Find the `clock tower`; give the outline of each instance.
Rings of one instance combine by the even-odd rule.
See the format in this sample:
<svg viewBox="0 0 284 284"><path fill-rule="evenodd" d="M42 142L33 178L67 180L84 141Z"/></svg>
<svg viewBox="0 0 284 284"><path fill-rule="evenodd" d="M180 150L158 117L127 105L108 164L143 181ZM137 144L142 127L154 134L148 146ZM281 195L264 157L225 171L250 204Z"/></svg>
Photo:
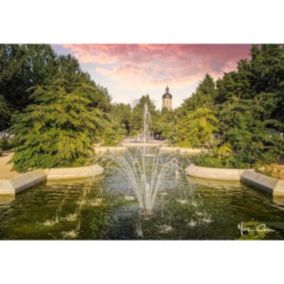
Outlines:
<svg viewBox="0 0 284 284"><path fill-rule="evenodd" d="M165 91L167 91L163 94L162 99L162 109L166 109L170 111L172 110L172 94L169 93L169 87L167 86Z"/></svg>

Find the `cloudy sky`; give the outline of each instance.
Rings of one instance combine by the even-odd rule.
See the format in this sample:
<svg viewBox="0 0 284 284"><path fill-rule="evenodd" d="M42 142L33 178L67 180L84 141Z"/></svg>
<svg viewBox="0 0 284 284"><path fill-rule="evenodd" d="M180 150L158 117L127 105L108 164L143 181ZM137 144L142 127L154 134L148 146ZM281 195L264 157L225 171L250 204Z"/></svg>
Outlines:
<svg viewBox="0 0 284 284"><path fill-rule="evenodd" d="M224 72L235 70L238 60L248 58L249 54L250 45L204 45L182 44L82 44L69 44L67 45L53 45L54 49L61 54L72 54L78 59L83 70L89 72L95 82L108 88L114 102L121 102L133 104L144 94L149 94L158 108L161 108L161 97L164 92L166 86L169 86L170 91L173 95L173 104L175 108L180 105L184 99L190 96L207 72L216 79L222 76Z"/></svg>

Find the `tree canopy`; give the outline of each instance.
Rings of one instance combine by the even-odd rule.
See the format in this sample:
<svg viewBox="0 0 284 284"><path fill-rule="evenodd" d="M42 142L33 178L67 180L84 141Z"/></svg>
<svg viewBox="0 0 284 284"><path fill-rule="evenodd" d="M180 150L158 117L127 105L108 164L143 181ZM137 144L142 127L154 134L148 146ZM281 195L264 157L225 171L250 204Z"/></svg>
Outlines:
<svg viewBox="0 0 284 284"><path fill-rule="evenodd" d="M97 85L90 77L88 73L82 71L77 59L70 55L56 55L50 45L0 45L0 130L8 128L14 138L15 152L13 159L14 167L20 171L35 168L54 167L89 164L93 158L93 143L100 141L105 137L106 125L112 127L109 112L111 108L111 99L107 89Z"/></svg>
<svg viewBox="0 0 284 284"><path fill-rule="evenodd" d="M155 138L167 140L172 145L207 148L211 152L198 158L199 164L232 167L251 167L259 164L275 162L284 154L283 138L284 126L284 45L254 45L251 49L251 58L244 60L240 60L235 71L226 73L216 81L207 73L194 93L184 101L180 107L172 111L164 110L158 111L148 95L142 96L133 107L124 103L112 104L110 95L105 87L99 85L91 79L90 75L82 70L77 59L70 55L57 55L50 45L20 45L6 44L0 46L0 131L9 130L14 138L16 152L13 160L16 169L25 170L30 168L87 164L91 162L93 155L93 143L102 143L106 145L116 145L122 141L125 136L136 136L142 133L144 104L147 104L151 116L150 131Z"/></svg>
<svg viewBox="0 0 284 284"><path fill-rule="evenodd" d="M214 133L216 138L214 143L215 147L213 156L204 163L208 163L216 157L216 163L220 162L218 155L219 149L225 146L230 150L231 154L224 157L219 166L249 167L260 164L275 162L284 154L283 134L284 128L283 112L284 56L284 47L281 45L254 45L251 50L251 58L247 60L241 60L238 64L237 70L224 74L223 78L219 79L216 84L216 95L212 107L219 122L219 129Z"/></svg>

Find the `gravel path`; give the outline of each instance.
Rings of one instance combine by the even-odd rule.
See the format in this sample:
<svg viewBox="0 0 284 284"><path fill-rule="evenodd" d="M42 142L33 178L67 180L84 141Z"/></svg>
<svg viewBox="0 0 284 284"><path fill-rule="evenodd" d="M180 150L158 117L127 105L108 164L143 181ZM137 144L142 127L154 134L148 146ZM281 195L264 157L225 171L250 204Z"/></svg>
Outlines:
<svg viewBox="0 0 284 284"><path fill-rule="evenodd" d="M9 162L9 161L13 155L13 153L7 153L4 152L0 158L0 179L8 179L15 176L19 174L19 173L15 172L17 171L12 170L12 165L7 163Z"/></svg>

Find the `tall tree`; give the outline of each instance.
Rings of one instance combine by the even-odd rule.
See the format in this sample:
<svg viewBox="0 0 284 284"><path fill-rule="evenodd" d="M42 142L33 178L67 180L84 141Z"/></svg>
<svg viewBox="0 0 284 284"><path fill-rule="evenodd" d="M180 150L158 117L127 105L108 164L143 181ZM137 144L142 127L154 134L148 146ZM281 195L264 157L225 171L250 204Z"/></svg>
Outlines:
<svg viewBox="0 0 284 284"><path fill-rule="evenodd" d="M30 89L38 84L49 83L57 68L56 65L56 56L52 49L49 45L0 45L0 94L2 94L12 109L21 110L25 108L31 101L31 96L32 92Z"/></svg>
<svg viewBox="0 0 284 284"><path fill-rule="evenodd" d="M193 111L189 111L186 116L182 117L178 122L177 140L177 144L181 146L200 147L209 147L213 137L213 133L217 131L218 121L213 112L209 109L204 107L200 107Z"/></svg>
<svg viewBox="0 0 284 284"><path fill-rule="evenodd" d="M189 110L194 110L200 107L206 107L210 108L213 106L216 95L216 90L215 83L212 77L208 74L207 73L205 77L204 78L200 83L197 88L196 92L192 94L192 96L186 99L183 103L179 110L181 114L186 114Z"/></svg>
<svg viewBox="0 0 284 284"><path fill-rule="evenodd" d="M35 168L44 168L66 166L74 166L85 165L92 162L93 152L92 138L94 137L96 130L94 122L94 114L92 110L89 106L91 102L76 89L71 92L67 92L60 80L56 80L49 85L44 87L40 86L36 87L32 96L34 103L27 106L25 110L17 115L12 129L15 134L15 140L18 146L12 160L16 169L20 171Z"/></svg>
<svg viewBox="0 0 284 284"><path fill-rule="evenodd" d="M110 113L113 120L117 122L120 127L120 128L124 130L125 135L130 135L131 129L131 106L128 104L118 103L120 104L114 104L111 109L111 111Z"/></svg>
<svg viewBox="0 0 284 284"><path fill-rule="evenodd" d="M138 102L134 107L132 111L131 124L131 128L132 134L136 135L140 133L142 131L143 125L143 119L144 107L146 103L151 117L150 130L153 131L153 127L152 122L155 121L158 114L155 107L154 103L150 99L149 95L143 95Z"/></svg>
<svg viewBox="0 0 284 284"><path fill-rule="evenodd" d="M176 112L174 111L170 111L166 109L163 109L161 113L157 116L157 120L155 120L154 125L154 130L156 138L164 139L168 141L171 144L175 144L177 141L177 121L178 121Z"/></svg>

